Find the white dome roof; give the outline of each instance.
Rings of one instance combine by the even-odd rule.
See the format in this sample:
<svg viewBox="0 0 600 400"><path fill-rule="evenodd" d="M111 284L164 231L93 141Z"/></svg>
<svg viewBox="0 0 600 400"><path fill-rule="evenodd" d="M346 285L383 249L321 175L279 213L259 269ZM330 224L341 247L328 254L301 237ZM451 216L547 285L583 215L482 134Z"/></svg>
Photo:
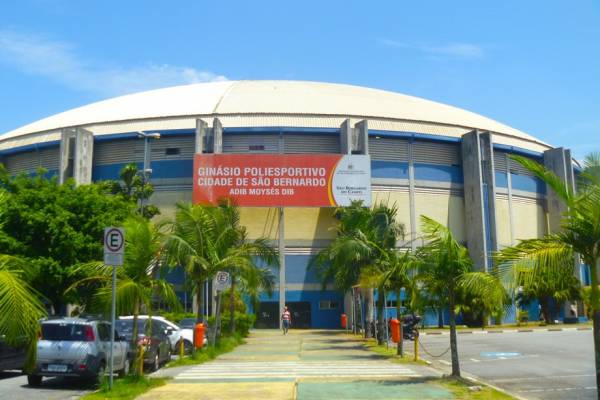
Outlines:
<svg viewBox="0 0 600 400"><path fill-rule="evenodd" d="M237 116L251 115L256 116L296 116L361 118L432 123L452 127L487 130L518 141L521 147L538 149L549 146L533 137L520 131L475 113L443 104L411 96L375 89L339 84L298 81L225 81L172 87L127 95L109 99L66 111L29 124L0 136L0 142L32 134L46 133L67 127L88 126L118 122L163 119L167 118Z"/></svg>

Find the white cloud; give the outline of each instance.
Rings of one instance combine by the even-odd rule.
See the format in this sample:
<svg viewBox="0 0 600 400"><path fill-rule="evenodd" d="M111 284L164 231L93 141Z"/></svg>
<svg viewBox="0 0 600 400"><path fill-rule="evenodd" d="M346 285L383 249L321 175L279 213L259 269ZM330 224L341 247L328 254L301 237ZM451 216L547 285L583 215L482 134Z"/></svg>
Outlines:
<svg viewBox="0 0 600 400"><path fill-rule="evenodd" d="M117 67L82 61L69 43L50 40L36 36L7 31L0 31L0 61L13 65L30 74L43 76L66 85L75 89L111 96L170 86L193 83L228 80L225 76L187 66L177 66L166 64L150 64L132 67Z"/></svg>
<svg viewBox="0 0 600 400"><path fill-rule="evenodd" d="M473 44L463 43L454 43L443 46L425 47L423 46L421 50L427 53L438 55L443 55L456 57L463 58L483 58L483 51L481 47Z"/></svg>
<svg viewBox="0 0 600 400"><path fill-rule="evenodd" d="M439 57L441 56L459 58L468 58L472 59L479 58L483 58L484 52L482 47L474 44L466 43L452 43L440 46L436 46L417 44L410 44L387 38L378 39L379 43L387 47L396 48L401 48L413 50L427 55Z"/></svg>

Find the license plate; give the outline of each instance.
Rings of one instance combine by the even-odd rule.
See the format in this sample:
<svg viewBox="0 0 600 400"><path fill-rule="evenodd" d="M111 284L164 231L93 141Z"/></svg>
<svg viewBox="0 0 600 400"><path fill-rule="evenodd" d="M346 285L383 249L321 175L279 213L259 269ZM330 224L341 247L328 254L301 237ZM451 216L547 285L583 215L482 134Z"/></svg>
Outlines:
<svg viewBox="0 0 600 400"><path fill-rule="evenodd" d="M67 365L59 364L49 364L47 370L50 372L66 372L67 370Z"/></svg>

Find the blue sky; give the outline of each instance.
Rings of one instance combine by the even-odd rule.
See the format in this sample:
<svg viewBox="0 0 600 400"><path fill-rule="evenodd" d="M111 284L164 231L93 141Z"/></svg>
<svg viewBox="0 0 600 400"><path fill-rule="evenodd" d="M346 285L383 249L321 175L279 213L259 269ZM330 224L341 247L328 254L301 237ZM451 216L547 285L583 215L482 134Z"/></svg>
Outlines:
<svg viewBox="0 0 600 400"><path fill-rule="evenodd" d="M55 113L120 94L179 84L224 79L285 79L339 82L396 91L458 106L484 115L524 131L554 145L570 147L579 158L590 151L600 151L600 3L596 1L421 1L307 1L298 2L268 1L210 2L192 1L107 1L22 0L0 4L0 133Z"/></svg>

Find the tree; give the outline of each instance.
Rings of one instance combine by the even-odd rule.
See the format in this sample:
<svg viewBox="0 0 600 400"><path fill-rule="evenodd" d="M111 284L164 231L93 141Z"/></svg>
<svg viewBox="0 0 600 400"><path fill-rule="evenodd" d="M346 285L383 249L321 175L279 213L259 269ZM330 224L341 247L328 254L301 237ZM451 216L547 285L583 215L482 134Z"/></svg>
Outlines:
<svg viewBox="0 0 600 400"><path fill-rule="evenodd" d="M415 296L417 289L415 279L415 267L416 261L413 253L409 249L401 252L394 250L386 253L383 261L384 269L380 277L380 281L376 286L391 290L396 294L396 312L397 318L400 322L400 333L401 337L397 344L397 355L403 355L402 324L401 299L401 290L404 288L411 300L411 304Z"/></svg>
<svg viewBox="0 0 600 400"><path fill-rule="evenodd" d="M566 268L562 268L558 270L544 268L539 265L528 268L517 268L516 285L521 289L517 295L517 300L519 304L529 304L536 299L539 302L543 318L547 324L554 324L553 312L551 305L557 306L565 301L581 299L581 286L579 280L575 276L572 269ZM534 274L536 279L531 279Z"/></svg>
<svg viewBox="0 0 600 400"><path fill-rule="evenodd" d="M170 224L171 228L167 243L170 264L183 266L194 287L198 306L197 319L200 323L203 319L202 311L204 282L214 277L217 271L228 271L234 273L234 283L239 278L247 278L253 273L256 279L246 279L247 286L253 286L256 291L262 285L267 288L272 287L272 278L270 284L258 278L268 276L260 265L260 261L273 265L277 262L277 252L267 245L266 239L260 238L253 241L248 241L245 229L239 225L239 211L236 206L225 200L215 207L209 206L185 204L181 203L177 205L174 221ZM220 307L217 303L216 325L213 329L212 343L214 343L220 323ZM235 283L231 289L235 290Z"/></svg>
<svg viewBox="0 0 600 400"><path fill-rule="evenodd" d="M113 193L118 194L122 194L127 200L131 201L135 204L140 204L137 208L138 213L148 219L152 218L160 213L158 207L148 203L148 199L150 198L154 191L153 185L148 181L144 181L140 175L141 174L136 163L129 163L121 169L120 174L121 182L113 181Z"/></svg>
<svg viewBox="0 0 600 400"><path fill-rule="evenodd" d="M354 202L348 207L337 208L335 214L339 221L336 231L336 237L328 247L322 250L311 260L310 267L315 268L322 281L324 286L331 281L338 290L346 292L359 285L362 287L366 305L367 322L371 323L373 319L372 298L374 285L377 281L377 277L385 266L383 262L385 253L394 250L399 237L404 235L404 226L396 222L397 208L382 203L375 206L371 209L363 206L362 202ZM379 333L383 332L384 288L380 287L378 291L378 317ZM371 337L371 330L367 328L364 333L366 337ZM378 341L383 341L383 335L379 334ZM354 317L355 325L358 318Z"/></svg>
<svg viewBox="0 0 600 400"><path fill-rule="evenodd" d="M594 153L586 157L576 193L553 173L534 161L522 157L514 156L516 160L546 183L567 206L567 210L562 218L561 231L538 239L521 240L516 246L504 249L498 257L499 265L513 265L517 268L529 268L533 271L529 276L529 281L535 281L542 277L543 271L559 271L563 268L573 272L574 254L578 254L590 270L591 279L590 302L594 325L593 329L597 391L600 397L600 291L598 285L598 269L600 265L600 153Z"/></svg>
<svg viewBox="0 0 600 400"><path fill-rule="evenodd" d="M490 305L489 308L504 303L507 296L499 277L483 272L473 272L473 263L466 248L457 242L449 229L436 221L425 216L421 216L422 232L427 243L417 251L418 260L419 278L423 283L423 290L439 291L449 311L450 343L453 376L460 376L456 331L456 309L462 302L465 293Z"/></svg>
<svg viewBox="0 0 600 400"><path fill-rule="evenodd" d="M75 272L74 265L101 259L103 230L107 226L119 225L129 214L132 208L131 203L119 196L110 196L110 186L106 184L77 185L71 180L61 186L55 177L50 179L45 178L45 170L40 170L35 177L22 174L13 178L9 177L5 169L0 167L0 185L10 194L10 200L3 205L3 224L0 229L4 233L0 242L0 253L11 254L26 260L29 275L33 277L29 284L42 294L50 303L55 313L61 313L65 304L85 301L85 297L90 294L83 291L64 294L64 288L85 277Z"/></svg>
<svg viewBox="0 0 600 400"><path fill-rule="evenodd" d="M159 228L151 222L140 216L132 216L123 223L125 230L125 244L124 265L117 270L116 307L118 315L133 315L132 348L137 349L138 326L137 322L140 312L144 311L151 315L153 298L161 298L167 305L176 309L180 306L179 301L171 285L165 280L160 278L160 274L164 237ZM110 310L112 289L112 268L96 261L95 263L82 264L79 268L85 272L88 277L73 284L70 289L84 286L93 283L101 283L100 288L95 292L93 307L106 313Z"/></svg>

